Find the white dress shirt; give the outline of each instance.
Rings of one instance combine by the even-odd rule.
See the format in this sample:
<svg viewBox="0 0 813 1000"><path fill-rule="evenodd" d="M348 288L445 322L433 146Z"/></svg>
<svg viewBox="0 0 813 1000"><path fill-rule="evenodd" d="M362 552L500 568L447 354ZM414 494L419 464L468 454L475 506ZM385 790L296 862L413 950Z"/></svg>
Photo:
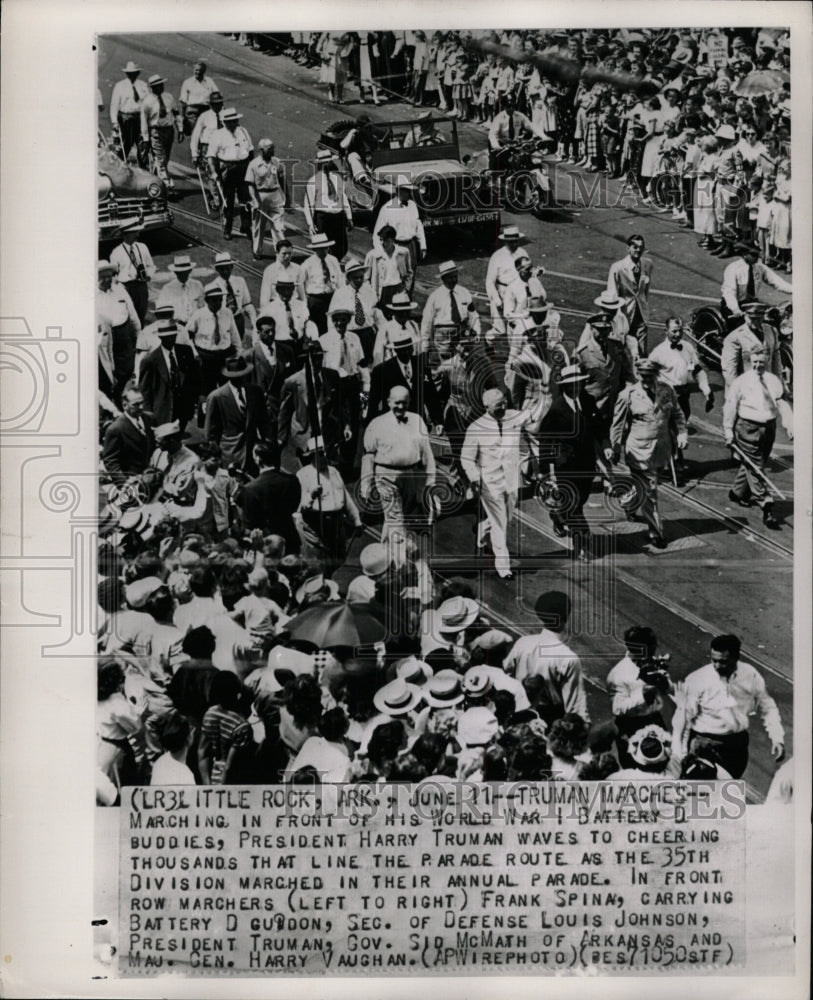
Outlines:
<svg viewBox="0 0 813 1000"><path fill-rule="evenodd" d="M110 263L118 265L118 281L123 283L137 280L137 265L142 265L146 272L148 281L155 275L156 268L148 248L141 242L135 241L129 246L124 243L119 244L110 253Z"/></svg>
<svg viewBox="0 0 813 1000"><path fill-rule="evenodd" d="M314 254L306 259L301 266L298 285L303 296L331 293L344 284L344 279L338 259L328 252L324 257L330 276L330 281L326 283L321 259Z"/></svg>
<svg viewBox="0 0 813 1000"><path fill-rule="evenodd" d="M693 344L682 339L675 348L667 338L655 347L649 355L650 360L656 361L660 365L659 377L674 387L688 386L693 382L695 371L701 366L698 356Z"/></svg>
<svg viewBox="0 0 813 1000"><path fill-rule="evenodd" d="M775 419L778 413L786 429L791 429L790 406L783 400L784 390L782 384L778 378L769 372L763 372L761 378L752 368L735 379L727 391L723 415L723 429L727 438L732 436L738 418L763 424Z"/></svg>
<svg viewBox="0 0 813 1000"><path fill-rule="evenodd" d="M425 349L433 342L432 334L435 326L451 326L454 322L451 301L452 295L456 301L460 318L469 332L474 335L479 335L481 328L479 315L473 307L473 297L470 291L458 283L452 290L443 285L431 292L426 301L422 315L421 324L422 345Z"/></svg>
<svg viewBox="0 0 813 1000"><path fill-rule="evenodd" d="M298 285L301 269L299 264L292 262L285 268L280 261L275 261L264 269L260 291L260 308L276 297L276 284L283 279L294 282L294 297L301 298L301 290Z"/></svg>
<svg viewBox="0 0 813 1000"><path fill-rule="evenodd" d="M196 311L190 318L187 328L190 339L196 348L225 351L232 345L238 352L242 346L232 312L224 305L215 316L207 306Z"/></svg>
<svg viewBox="0 0 813 1000"><path fill-rule="evenodd" d="M380 211L374 229L373 244L376 249L381 249L381 243L378 233L386 225L390 225L396 230L396 241L406 241L417 239L421 250L426 251L426 241L423 224L420 218L418 208L414 200L410 199L404 206L397 195L384 205Z"/></svg>
<svg viewBox="0 0 813 1000"><path fill-rule="evenodd" d="M307 307L301 299L291 298L289 302L290 310L290 315L282 299L275 298L264 305L262 312L272 317L275 322L275 340L279 342L289 341L306 336L310 339L317 339L318 331L315 325L311 320ZM295 335L292 335L291 324Z"/></svg>
<svg viewBox="0 0 813 1000"><path fill-rule="evenodd" d="M141 102L150 93L146 83L138 79L131 83L128 78L117 82L114 86L111 97L110 112L111 122L116 125L119 114L136 114L140 112ZM133 90L139 95L137 101Z"/></svg>
<svg viewBox="0 0 813 1000"><path fill-rule="evenodd" d="M486 277L486 292L493 305L501 306L508 285L519 277L516 268L512 250L506 245L494 252L489 260Z"/></svg>
<svg viewBox="0 0 813 1000"><path fill-rule="evenodd" d="M174 309L174 319L176 323L187 324L194 312L205 306L203 284L190 276L183 285L176 277L172 279L161 289L156 301L156 307L167 305L172 305Z"/></svg>
<svg viewBox="0 0 813 1000"><path fill-rule="evenodd" d="M523 636L517 640L504 661L505 672L521 681L530 676L539 676L544 680L545 702L552 706L562 705L565 713L576 713L589 722L582 670L579 657L553 632L544 628L541 633Z"/></svg>
<svg viewBox="0 0 813 1000"><path fill-rule="evenodd" d="M246 161L253 152L253 143L246 129L238 125L233 132L224 127L213 133L207 152L207 156L224 162L234 163Z"/></svg>
<svg viewBox="0 0 813 1000"><path fill-rule="evenodd" d="M741 257L727 265L724 272L721 293L728 307L734 315L741 315L740 303L747 299L748 271L748 264ZM763 282L780 291L792 294L792 284L779 277L776 273L761 262L757 262L752 266L754 282L754 294L758 299L760 288Z"/></svg>
<svg viewBox="0 0 813 1000"><path fill-rule="evenodd" d="M96 299L97 318L101 321L107 323L111 328L120 326L129 320L137 330L141 330L141 324L127 289L120 284L114 281L108 291L104 292L97 288Z"/></svg>

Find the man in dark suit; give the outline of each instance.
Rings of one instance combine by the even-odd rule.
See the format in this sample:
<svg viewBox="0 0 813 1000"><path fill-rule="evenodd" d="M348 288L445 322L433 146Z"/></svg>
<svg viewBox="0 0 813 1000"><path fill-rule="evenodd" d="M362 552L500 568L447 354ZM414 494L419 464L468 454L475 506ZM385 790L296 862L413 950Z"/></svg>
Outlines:
<svg viewBox="0 0 813 1000"><path fill-rule="evenodd" d="M156 426L177 421L182 432L194 413L199 391L199 365L190 346L177 345L177 326L173 320L159 326L157 334L160 339L160 346L151 351L143 360L140 367L139 383L144 399L144 407Z"/></svg>
<svg viewBox="0 0 813 1000"><path fill-rule="evenodd" d="M245 530L260 529L264 535L274 534L285 538L286 554L297 553L302 545L293 519L293 514L298 510L301 497L301 487L297 477L279 470L279 450L275 445L263 442L256 445L253 450L253 459L260 471L257 476L240 489L237 501L242 510Z"/></svg>
<svg viewBox="0 0 813 1000"><path fill-rule="evenodd" d="M206 408L205 437L220 446L224 466L236 466L251 474L256 473L252 453L253 445L262 438L265 419L265 413L262 392L258 386L252 383L252 364L241 357L234 357L227 360L222 370L226 383L210 393L207 399Z"/></svg>
<svg viewBox="0 0 813 1000"><path fill-rule="evenodd" d="M316 428L312 427L306 368L303 367L286 378L283 387L278 423L278 443L281 450L287 446L297 454L305 451L308 441L317 434ZM327 402L327 391L322 372L323 350L318 341L312 341L307 344L312 366L317 413L321 427Z"/></svg>
<svg viewBox="0 0 813 1000"><path fill-rule="evenodd" d="M262 390L265 409L265 422L263 436L270 441L276 441L278 432L278 418L283 388L285 380L296 368L296 355L291 342L275 342L276 332L276 319L267 313L260 313L256 322L257 341L252 348L251 359L253 366L252 382Z"/></svg>
<svg viewBox="0 0 813 1000"><path fill-rule="evenodd" d="M583 509L588 498L597 469L597 442L602 448L609 443L597 414L595 400L584 388L589 376L582 372L577 364L563 368L557 380L559 392L541 422L538 434L539 460L543 499L549 511L554 531L559 537L571 536L574 557L587 560L590 533Z"/></svg>
<svg viewBox="0 0 813 1000"><path fill-rule="evenodd" d="M410 394L407 409L419 415L432 428L442 423L442 401L429 374L425 354L415 356L412 337L405 329L400 335L395 335L391 341L395 356L372 368L370 392L366 419L368 424L376 417L389 411L388 400L391 389L400 386L407 388Z"/></svg>
<svg viewBox="0 0 813 1000"><path fill-rule="evenodd" d="M122 395L122 406L124 413L110 424L105 433L103 445L103 460L105 468L115 482L121 484L134 475L138 475L146 469L155 446L152 424L143 414L143 397L141 391L131 382L124 389Z"/></svg>

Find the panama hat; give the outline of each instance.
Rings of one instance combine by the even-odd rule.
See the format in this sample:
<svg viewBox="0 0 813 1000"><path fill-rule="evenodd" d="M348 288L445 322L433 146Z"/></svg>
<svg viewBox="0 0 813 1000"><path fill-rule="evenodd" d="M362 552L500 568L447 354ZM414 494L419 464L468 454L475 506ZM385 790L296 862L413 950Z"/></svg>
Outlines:
<svg viewBox="0 0 813 1000"><path fill-rule="evenodd" d="M234 265L237 263L228 251L219 251L215 253L214 266L216 268L223 266Z"/></svg>
<svg viewBox="0 0 813 1000"><path fill-rule="evenodd" d="M124 74L137 73L141 73L141 67L131 60L129 60L123 70Z"/></svg>
<svg viewBox="0 0 813 1000"><path fill-rule="evenodd" d="M457 596L444 601L438 609L439 632L456 632L461 631L470 626L476 619L480 613L480 604L475 600L468 598Z"/></svg>
<svg viewBox="0 0 813 1000"><path fill-rule="evenodd" d="M194 265L191 259L188 255L179 255L174 257L173 263L168 266L168 270L175 272L184 272L193 270Z"/></svg>
<svg viewBox="0 0 813 1000"><path fill-rule="evenodd" d="M625 300L619 297L615 292L611 292L605 289L594 301L594 304L603 309L607 309L616 310L621 308L624 304Z"/></svg>
<svg viewBox="0 0 813 1000"><path fill-rule="evenodd" d="M351 257L345 262L344 269L346 275L359 270L365 270L365 264L360 260L354 257Z"/></svg>
<svg viewBox="0 0 813 1000"><path fill-rule="evenodd" d="M513 226L504 226L497 238L501 240L518 239L523 238L525 234L519 231L517 226L511 225Z"/></svg>
<svg viewBox="0 0 813 1000"><path fill-rule="evenodd" d="M98 260L98 275L100 276L104 274L114 274L118 272L118 265L106 260Z"/></svg>
<svg viewBox="0 0 813 1000"><path fill-rule="evenodd" d="M396 667L396 675L407 683L419 685L423 684L431 678L434 674L433 668L423 661L414 656L410 656L398 663Z"/></svg>
<svg viewBox="0 0 813 1000"><path fill-rule="evenodd" d="M231 107L224 110L221 115L221 118L224 122L229 121L236 121L242 119L243 115L238 113L234 107Z"/></svg>
<svg viewBox="0 0 813 1000"><path fill-rule="evenodd" d="M469 669L463 677L462 684L464 692L471 697L477 698L482 697L489 693L493 687L493 681L491 676L485 668L481 666L474 666Z"/></svg>
<svg viewBox="0 0 813 1000"><path fill-rule="evenodd" d="M324 441L322 436L318 436L314 437L310 437L303 452L303 457L314 453L318 450L324 450L325 446Z"/></svg>
<svg viewBox="0 0 813 1000"><path fill-rule="evenodd" d="M561 385L571 384L579 382L587 381L589 376L581 370L579 365L564 366L556 379L556 384Z"/></svg>
<svg viewBox="0 0 813 1000"><path fill-rule="evenodd" d="M438 267L438 274L441 276L451 273L455 273L458 271L458 267L454 261L449 260L441 263Z"/></svg>
<svg viewBox="0 0 813 1000"><path fill-rule="evenodd" d="M166 336L176 335L178 331L178 326L172 319L161 319L157 332L157 336L160 338Z"/></svg>
<svg viewBox="0 0 813 1000"><path fill-rule="evenodd" d="M421 700L421 692L417 686L407 682L400 677L399 677L385 685L376 692L373 699L375 706L381 713L395 717L407 714L413 710Z"/></svg>
<svg viewBox="0 0 813 1000"><path fill-rule="evenodd" d="M130 607L134 609L142 608L153 594L162 587L166 585L159 577L151 576L133 582L124 588L125 598Z"/></svg>
<svg viewBox="0 0 813 1000"><path fill-rule="evenodd" d="M417 303L410 300L410 297L404 292L397 292L392 298L389 304L390 311L411 311L417 308Z"/></svg>
<svg viewBox="0 0 813 1000"><path fill-rule="evenodd" d="M166 79L158 74L152 74L148 79L148 83L150 87L152 87L161 84L166 83Z"/></svg>
<svg viewBox="0 0 813 1000"><path fill-rule="evenodd" d="M315 159L315 164L322 164L332 162L335 160L335 155L329 150L325 149L321 149L317 151Z"/></svg>
<svg viewBox="0 0 813 1000"><path fill-rule="evenodd" d="M204 289L204 297L206 298L219 296L220 297L224 297L224 291L221 285L216 282L210 282Z"/></svg>
<svg viewBox="0 0 813 1000"><path fill-rule="evenodd" d="M323 233L317 233L313 236L312 241L307 245L312 249L328 248L335 245L335 241L329 239L327 235Z"/></svg>
<svg viewBox="0 0 813 1000"><path fill-rule="evenodd" d="M650 358L642 357L635 360L635 369L640 374L646 373L649 374L656 373L661 369L658 363Z"/></svg>

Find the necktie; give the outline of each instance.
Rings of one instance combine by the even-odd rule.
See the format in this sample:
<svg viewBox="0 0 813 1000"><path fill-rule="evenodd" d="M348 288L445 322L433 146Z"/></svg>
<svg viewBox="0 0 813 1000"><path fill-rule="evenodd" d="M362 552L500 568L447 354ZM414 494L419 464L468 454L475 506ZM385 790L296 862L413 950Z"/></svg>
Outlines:
<svg viewBox="0 0 813 1000"><path fill-rule="evenodd" d="M502 419L498 418L495 418L498 427L498 431L501 438L502 436L502 428L503 426Z"/></svg>
<svg viewBox="0 0 813 1000"><path fill-rule="evenodd" d="M775 402L764 380L764 373L758 373L758 378L763 397L768 410L773 418L776 410Z"/></svg>
<svg viewBox="0 0 813 1000"><path fill-rule="evenodd" d="M453 289L450 289L450 296L451 314L452 322L459 328L462 324L462 319L460 313L458 304Z"/></svg>
<svg viewBox="0 0 813 1000"><path fill-rule="evenodd" d="M162 94L158 94L157 97L160 109L159 118L164 118L166 115L166 109L163 98Z"/></svg>
<svg viewBox="0 0 813 1000"><path fill-rule="evenodd" d="M238 405L241 411L244 412L246 408L245 391L243 387L237 387L237 395Z"/></svg>
<svg viewBox="0 0 813 1000"><path fill-rule="evenodd" d="M221 116L219 112L216 112L216 121L217 127L218 129L222 128L222 123Z"/></svg>
<svg viewBox="0 0 813 1000"><path fill-rule="evenodd" d="M133 97L135 102L138 103L140 100L140 96L136 87L135 88L135 83L133 83Z"/></svg>
<svg viewBox="0 0 813 1000"><path fill-rule="evenodd" d="M510 112L508 112L508 132L509 140L513 141L515 137L515 132L513 114Z"/></svg>
<svg viewBox="0 0 813 1000"><path fill-rule="evenodd" d="M292 313L290 300L286 300L284 303L289 333L292 340L298 340L298 334L295 328Z"/></svg>
<svg viewBox="0 0 813 1000"><path fill-rule="evenodd" d="M345 337L341 335L340 340L341 344L340 351L340 366L348 376L355 374L353 363L351 357L350 357L349 346Z"/></svg>
<svg viewBox="0 0 813 1000"><path fill-rule="evenodd" d="M173 350L169 352L170 366L170 383L173 391L178 390L180 381L177 361Z"/></svg>
<svg viewBox="0 0 813 1000"><path fill-rule="evenodd" d="M634 286L636 290L638 290L640 281L641 273L641 267L640 262L635 262L633 266Z"/></svg>
<svg viewBox="0 0 813 1000"><path fill-rule="evenodd" d="M357 290L355 293L355 298L354 321L357 327L362 328L365 326L365 315L363 305Z"/></svg>
<svg viewBox="0 0 813 1000"><path fill-rule="evenodd" d="M402 370L406 381L409 388L412 389L412 370L411 365L402 365Z"/></svg>
<svg viewBox="0 0 813 1000"><path fill-rule="evenodd" d="M327 264L326 258L322 258L321 261L322 272L324 280L326 287L326 291L330 291L332 287L331 282L331 277L330 270Z"/></svg>
<svg viewBox="0 0 813 1000"><path fill-rule="evenodd" d="M235 292L230 280L229 278L225 279L227 302L228 308L236 315L238 311L236 296Z"/></svg>
<svg viewBox="0 0 813 1000"><path fill-rule="evenodd" d="M336 187L328 171L324 175L329 199L335 202L337 193L336 191Z"/></svg>
<svg viewBox="0 0 813 1000"><path fill-rule="evenodd" d="M749 265L748 268L748 273L746 291L747 300L752 300L756 298L755 287L755 282L753 266Z"/></svg>

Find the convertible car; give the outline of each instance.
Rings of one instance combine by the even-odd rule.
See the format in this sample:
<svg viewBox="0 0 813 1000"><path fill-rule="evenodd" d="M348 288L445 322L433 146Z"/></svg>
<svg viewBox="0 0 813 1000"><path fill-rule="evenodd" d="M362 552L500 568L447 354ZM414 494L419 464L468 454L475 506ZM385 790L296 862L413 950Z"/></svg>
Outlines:
<svg viewBox="0 0 813 1000"><path fill-rule="evenodd" d="M168 207L167 192L164 182L152 173L124 161L99 131L98 136L98 224L100 241L114 238L121 227L131 222L140 221L146 229L156 229L171 224L173 217Z"/></svg>

